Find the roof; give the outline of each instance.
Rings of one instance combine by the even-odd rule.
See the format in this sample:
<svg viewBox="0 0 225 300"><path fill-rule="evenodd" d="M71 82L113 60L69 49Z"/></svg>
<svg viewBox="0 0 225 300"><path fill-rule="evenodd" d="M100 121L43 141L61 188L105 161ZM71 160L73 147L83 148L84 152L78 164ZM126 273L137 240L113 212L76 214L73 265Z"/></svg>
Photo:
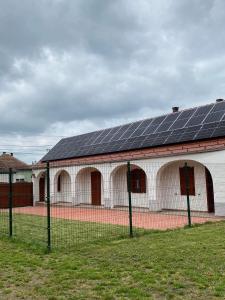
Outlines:
<svg viewBox="0 0 225 300"><path fill-rule="evenodd" d="M29 165L16 158L11 154L3 153L4 154L0 155L0 172L4 172L4 171L8 172L9 168L11 168L15 170L29 170L32 168Z"/></svg>
<svg viewBox="0 0 225 300"><path fill-rule="evenodd" d="M172 144L178 144L182 142L188 142L214 138L217 137L225 137L225 101L221 101L201 106L192 108L159 116L154 118L147 119L115 127L92 132L72 137L62 139L42 158L41 162L48 161L59 160L94 155L110 153L147 148Z"/></svg>

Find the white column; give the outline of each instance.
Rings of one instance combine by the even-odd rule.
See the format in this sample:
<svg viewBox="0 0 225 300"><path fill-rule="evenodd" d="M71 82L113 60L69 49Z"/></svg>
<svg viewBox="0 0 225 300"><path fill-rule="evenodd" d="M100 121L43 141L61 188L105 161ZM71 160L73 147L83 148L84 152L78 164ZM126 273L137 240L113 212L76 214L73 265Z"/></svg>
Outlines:
<svg viewBox="0 0 225 300"><path fill-rule="evenodd" d="M214 194L215 216L225 216L225 164L221 164L209 165L206 164L206 165L210 172L212 177L213 182Z"/></svg>
<svg viewBox="0 0 225 300"><path fill-rule="evenodd" d="M113 208L113 202L111 190L110 175L110 170L104 170L104 172L102 172L103 180L103 193L102 197L104 202L103 203L104 206L108 208Z"/></svg>
<svg viewBox="0 0 225 300"><path fill-rule="evenodd" d="M34 206L36 202L39 201L39 178L35 177L36 178L32 178L33 186L33 204Z"/></svg>
<svg viewBox="0 0 225 300"><path fill-rule="evenodd" d="M149 163L146 167L145 169L147 178L147 189L149 205L149 210L153 211L157 211L161 210L162 206L162 205L158 188L157 177L158 171L160 166L157 163L157 165Z"/></svg>
<svg viewBox="0 0 225 300"><path fill-rule="evenodd" d="M71 184L71 200L74 205L79 204L77 203L76 192L76 186L75 181L76 183L76 178L77 172L75 173L70 174Z"/></svg>

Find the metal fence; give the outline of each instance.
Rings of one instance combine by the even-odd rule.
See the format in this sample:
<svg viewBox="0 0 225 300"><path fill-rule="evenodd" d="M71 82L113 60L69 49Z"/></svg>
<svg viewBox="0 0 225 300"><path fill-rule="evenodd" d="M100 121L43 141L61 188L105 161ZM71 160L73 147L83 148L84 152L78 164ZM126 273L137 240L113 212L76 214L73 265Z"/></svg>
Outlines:
<svg viewBox="0 0 225 300"><path fill-rule="evenodd" d="M74 246L86 243L97 242L102 240L124 238L137 236L154 231L173 229L211 221L217 221L222 219L214 215L214 200L210 203L209 196L213 197L213 185L211 175L207 173L207 169L194 171L191 165L187 162L177 166L179 179L175 178L175 173L170 169L163 173L156 181L154 185L150 185L145 172L132 163L128 162L114 173L114 179L106 176L108 181L103 183L102 176L99 171L90 166L83 169L74 176L73 172L69 174L65 169L60 169L55 165L50 167L48 162L44 169L40 170L37 176L33 178L33 189L31 188L32 184L14 182L14 172L10 168L4 183L0 183L0 236L6 236L35 245L42 245L48 249Z"/></svg>

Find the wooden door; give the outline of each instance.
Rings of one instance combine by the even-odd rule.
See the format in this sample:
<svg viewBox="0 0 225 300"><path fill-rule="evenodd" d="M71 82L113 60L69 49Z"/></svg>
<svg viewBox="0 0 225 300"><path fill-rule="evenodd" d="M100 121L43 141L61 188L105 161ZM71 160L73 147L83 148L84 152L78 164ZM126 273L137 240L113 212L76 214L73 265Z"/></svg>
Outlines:
<svg viewBox="0 0 225 300"><path fill-rule="evenodd" d="M211 175L208 169L206 167L205 169L206 185L207 194L207 198L208 212L211 213L215 212L214 201L214 194L213 183Z"/></svg>
<svg viewBox="0 0 225 300"><path fill-rule="evenodd" d="M95 172L91 172L91 189L92 205L101 205L101 173L98 171L93 171Z"/></svg>
<svg viewBox="0 0 225 300"><path fill-rule="evenodd" d="M45 201L45 177L41 177L39 181L39 201L41 202Z"/></svg>

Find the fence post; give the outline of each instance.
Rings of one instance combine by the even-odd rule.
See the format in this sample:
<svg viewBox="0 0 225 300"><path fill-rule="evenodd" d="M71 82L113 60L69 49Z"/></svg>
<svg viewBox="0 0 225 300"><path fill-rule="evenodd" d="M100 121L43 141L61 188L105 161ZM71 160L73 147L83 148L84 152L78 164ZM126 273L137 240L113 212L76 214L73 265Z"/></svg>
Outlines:
<svg viewBox="0 0 225 300"><path fill-rule="evenodd" d="M190 202L190 188L189 175L187 161L185 164L185 181L186 191L187 201L187 205L188 221L188 226L191 227L191 217Z"/></svg>
<svg viewBox="0 0 225 300"><path fill-rule="evenodd" d="M9 168L9 192L8 197L9 213L9 236L12 237L13 233L13 216L12 212L13 204L13 177L12 168Z"/></svg>
<svg viewBox="0 0 225 300"><path fill-rule="evenodd" d="M50 202L50 177L49 166L49 162L47 162L46 170L47 184L47 195L46 199L47 201L47 248L50 253L51 250L51 219Z"/></svg>
<svg viewBox="0 0 225 300"><path fill-rule="evenodd" d="M129 229L130 237L133 237L133 233L132 218L132 209L131 192L131 171L130 162L127 162L127 181L128 193L129 209Z"/></svg>

